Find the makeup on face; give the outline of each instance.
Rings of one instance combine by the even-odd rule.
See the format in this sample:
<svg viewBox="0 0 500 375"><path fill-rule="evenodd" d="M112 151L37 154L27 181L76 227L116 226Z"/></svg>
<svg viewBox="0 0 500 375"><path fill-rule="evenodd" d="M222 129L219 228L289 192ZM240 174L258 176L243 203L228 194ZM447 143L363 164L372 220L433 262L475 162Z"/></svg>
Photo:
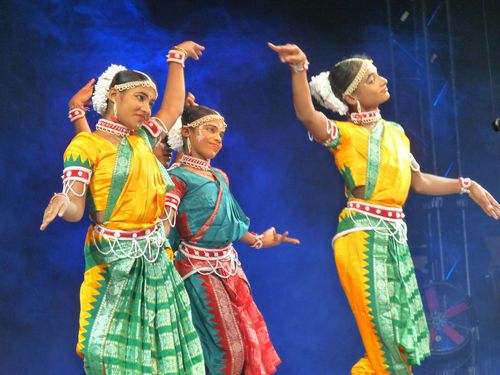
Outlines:
<svg viewBox="0 0 500 375"><path fill-rule="evenodd" d="M156 99L156 93L152 88L146 87L137 87L125 91L117 96L117 113L119 122L131 129L135 130L141 127L144 122L150 118L152 107Z"/></svg>
<svg viewBox="0 0 500 375"><path fill-rule="evenodd" d="M370 64L366 75L354 93L356 98L361 104L363 110L366 111L376 109L380 105L389 99L390 95L387 85L387 80L379 74L377 68L372 64Z"/></svg>
<svg viewBox="0 0 500 375"><path fill-rule="evenodd" d="M192 151L200 156L205 159L211 159L216 156L222 147L222 141L224 134L224 132L218 124L214 123L208 123L199 126L193 130L192 136L193 135L195 136L191 138Z"/></svg>

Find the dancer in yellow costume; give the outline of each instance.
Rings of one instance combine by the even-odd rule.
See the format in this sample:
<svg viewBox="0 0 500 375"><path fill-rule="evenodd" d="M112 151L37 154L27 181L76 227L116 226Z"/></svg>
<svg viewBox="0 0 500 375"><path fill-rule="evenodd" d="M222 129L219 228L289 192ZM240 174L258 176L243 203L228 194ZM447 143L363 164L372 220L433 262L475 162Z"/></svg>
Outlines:
<svg viewBox="0 0 500 375"><path fill-rule="evenodd" d="M81 132L71 141L64 155L63 192L55 194L45 211L41 231L58 216L68 221L79 221L82 217L87 203L92 223L89 227L84 247L86 267L80 294L81 308L77 353L83 358L86 374L205 374L201 344L192 322L189 301L184 285L165 249L169 247L161 220L164 209L165 193L174 186L164 169L151 151L169 129L182 111L184 100L184 60L188 57L198 58L204 48L193 42L184 42L168 53L169 69L167 83L162 105L156 116L151 117L151 109L158 95L155 83L144 73L113 65L98 79L92 100L95 110L104 117L97 123L95 132ZM84 118L85 108L70 108L69 118L76 123ZM92 80L87 87L91 92Z"/></svg>
<svg viewBox="0 0 500 375"><path fill-rule="evenodd" d="M433 195L467 193L491 217L498 219L500 215L500 206L490 194L477 183L467 178L450 179L423 173L410 152L409 140L399 124L382 119L378 107L390 98L386 79L379 75L372 61L365 56L357 56L340 61L330 70L311 79L311 92L324 107L348 117L348 121L333 121L314 109L307 80L308 63L305 54L295 45L269 45L283 62L291 66L293 98L296 114L314 139L329 149L345 182L348 205L340 214L337 233L332 242L339 276L354 315L367 353L352 367L352 374L411 374L411 365L416 365L429 355L429 334L407 243L403 206L410 188L419 193Z"/></svg>

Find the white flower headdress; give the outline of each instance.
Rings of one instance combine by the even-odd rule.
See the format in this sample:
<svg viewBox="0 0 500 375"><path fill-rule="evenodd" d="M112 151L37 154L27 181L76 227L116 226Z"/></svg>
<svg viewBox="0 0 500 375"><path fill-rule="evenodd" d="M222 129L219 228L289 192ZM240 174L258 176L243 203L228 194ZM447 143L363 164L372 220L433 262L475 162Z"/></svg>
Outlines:
<svg viewBox="0 0 500 375"><path fill-rule="evenodd" d="M341 115L348 114L349 108L341 98L336 97L331 88L329 80L329 72L323 72L318 75L311 78L310 84L311 93L316 100L324 107L340 114ZM341 64L352 61L358 61L362 63L356 75L342 95L344 97L353 93L356 89L366 73L370 64L371 64L373 60L360 58L350 58L341 61L335 65L336 67Z"/></svg>
<svg viewBox="0 0 500 375"><path fill-rule="evenodd" d="M318 75L312 77L310 83L309 83L312 95L323 107L328 109L334 112L337 112L341 115L345 115L348 111L348 107L343 101L336 97L331 88L329 80L329 72L323 72Z"/></svg>
<svg viewBox="0 0 500 375"><path fill-rule="evenodd" d="M167 142L171 149L172 149L177 152L182 152L183 150L183 140L181 132L182 126L181 116L179 117L178 117L176 121L169 131L167 138L168 136Z"/></svg>
<svg viewBox="0 0 500 375"><path fill-rule="evenodd" d="M107 69L99 78L95 86L92 100L95 111L104 116L106 112L107 108L108 93L110 89L111 82L117 73L127 70L126 66L112 64ZM156 95L158 95L155 83L152 80L148 75L135 69L134 71L143 75L148 79L144 80L138 80L115 85L114 88L119 91L124 91L132 88L141 86L144 87L150 87L154 89Z"/></svg>
<svg viewBox="0 0 500 375"><path fill-rule="evenodd" d="M126 66L111 64L104 73L102 73L94 87L94 92L92 98L93 107L96 112L103 116L105 115L107 109L108 91L109 91L111 82L115 75L119 72L127 70Z"/></svg>

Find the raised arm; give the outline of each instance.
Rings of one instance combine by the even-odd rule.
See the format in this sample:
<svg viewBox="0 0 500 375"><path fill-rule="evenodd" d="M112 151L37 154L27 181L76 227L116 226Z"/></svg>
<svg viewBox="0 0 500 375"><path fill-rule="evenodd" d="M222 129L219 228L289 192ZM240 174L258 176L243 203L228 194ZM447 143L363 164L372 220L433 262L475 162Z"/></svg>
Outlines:
<svg viewBox="0 0 500 375"><path fill-rule="evenodd" d="M85 105L91 105L91 98L93 91L95 79L91 79L88 83L79 90L70 100L68 104L69 106L69 117L75 128L75 133L86 132L91 132L91 130L87 120L85 116L86 109Z"/></svg>
<svg viewBox="0 0 500 375"><path fill-rule="evenodd" d="M307 77L307 67L308 63L305 53L297 46L292 44L280 45L278 46L268 42L269 47L278 54L281 62L290 65L291 69L292 90L294 107L297 118L301 121L306 128L318 142L323 143L329 139L329 135L324 114L315 109L312 100Z"/></svg>
<svg viewBox="0 0 500 375"><path fill-rule="evenodd" d="M175 47L175 50L171 50L168 55L168 69L167 80L165 90L160 108L154 116L159 118L169 130L175 122L177 118L181 115L184 107L185 97L184 66L184 61L190 57L198 61L205 47L191 41L186 41Z"/></svg>

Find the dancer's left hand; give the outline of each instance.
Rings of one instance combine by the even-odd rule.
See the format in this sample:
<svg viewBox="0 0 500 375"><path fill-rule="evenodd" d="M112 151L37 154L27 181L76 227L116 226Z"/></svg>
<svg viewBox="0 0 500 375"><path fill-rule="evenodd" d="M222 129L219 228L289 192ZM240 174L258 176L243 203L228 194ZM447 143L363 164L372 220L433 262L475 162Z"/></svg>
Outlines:
<svg viewBox="0 0 500 375"><path fill-rule="evenodd" d="M46 209L45 209L42 221L40 228L41 231L45 230L50 223L57 217L62 217L70 204L70 200L67 196L57 195L51 199Z"/></svg>
<svg viewBox="0 0 500 375"><path fill-rule="evenodd" d="M199 60L200 57L205 49L205 47L192 41L186 41L176 46L178 47L182 50L184 50L187 54L186 58L190 57L194 59L195 60Z"/></svg>
<svg viewBox="0 0 500 375"><path fill-rule="evenodd" d="M262 238L263 244L262 248L265 248L277 246L283 243L288 243L296 245L300 244L300 240L294 238L288 237L289 232L287 231L281 234L277 233L274 227L271 227L263 233L263 237Z"/></svg>
<svg viewBox="0 0 500 375"><path fill-rule="evenodd" d="M474 202L480 206L487 215L497 220L500 218L500 207L499 203L495 200L491 194L479 184L477 182L473 181L471 186L469 196Z"/></svg>

